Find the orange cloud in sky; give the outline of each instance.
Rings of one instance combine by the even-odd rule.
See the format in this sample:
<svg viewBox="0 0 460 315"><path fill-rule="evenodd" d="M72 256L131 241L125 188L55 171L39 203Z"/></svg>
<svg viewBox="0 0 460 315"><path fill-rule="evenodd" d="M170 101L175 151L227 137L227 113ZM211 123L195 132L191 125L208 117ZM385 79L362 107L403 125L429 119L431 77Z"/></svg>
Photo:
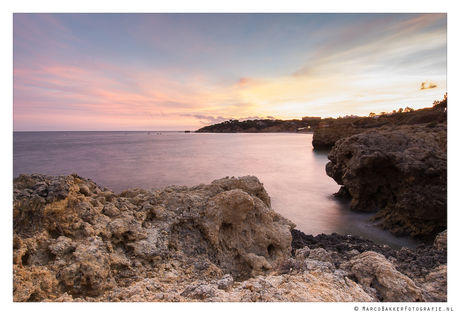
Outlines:
<svg viewBox="0 0 460 315"><path fill-rule="evenodd" d="M153 128L198 129L203 123L228 118L273 116L282 119L300 118L304 116L341 116L349 114L361 115L407 107L418 108L430 106L434 99L442 99L446 89L445 56L443 49L446 45L445 14L408 15L404 20L398 15L354 15L353 19L343 15L295 15L300 28L295 38L284 41L293 31L281 31L285 25L275 23L277 15L191 16L161 15L37 15L15 16L14 45L14 130L31 128L104 129L112 130ZM279 16L286 25L291 16ZM119 24L118 18L123 18L126 24ZM311 19L316 23L305 23Z"/></svg>
<svg viewBox="0 0 460 315"><path fill-rule="evenodd" d="M420 90L431 89L436 88L437 86L437 85L430 82L422 82L420 89Z"/></svg>
<svg viewBox="0 0 460 315"><path fill-rule="evenodd" d="M242 78L235 84L229 86L216 84L202 75L183 84L154 72L131 72L121 80L110 77L110 74L68 65L60 67L54 66L26 75L17 70L21 75L15 86L18 90L31 89L24 82L36 84L40 88L33 99L27 99L23 96L16 100L14 109L15 115L21 115L26 119L27 113L36 107L40 107L40 111L27 118L29 122L33 118L49 123L54 120L62 122L67 120L70 125L84 127L93 123L102 129L125 128L179 128L183 126L197 128L205 121L197 115L226 117L271 116L282 119L299 118L316 112L323 116L337 116L351 114L363 115L376 110L368 109L372 104L381 103L381 112L396 109L395 102L399 97L402 101L415 86L419 87L418 78L393 83L391 78L339 74L315 77L305 76L288 76L262 79ZM43 81L43 74L50 77ZM386 101L392 105L384 107ZM368 97L359 97L362 93Z"/></svg>

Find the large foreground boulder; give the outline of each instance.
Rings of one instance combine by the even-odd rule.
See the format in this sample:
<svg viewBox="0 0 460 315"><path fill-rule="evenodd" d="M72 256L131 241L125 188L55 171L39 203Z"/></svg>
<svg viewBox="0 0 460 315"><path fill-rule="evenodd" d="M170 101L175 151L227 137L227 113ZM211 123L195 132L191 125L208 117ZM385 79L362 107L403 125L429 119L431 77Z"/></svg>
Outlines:
<svg viewBox="0 0 460 315"><path fill-rule="evenodd" d="M102 189L93 182L73 174L68 176L51 176L35 174L18 176L14 181L14 301L41 300L46 297L52 299L65 292L75 297L86 296L99 296L108 290L130 284L137 279L148 277L162 268L172 278L180 276L171 265L179 265L190 274L229 274L235 279L242 279L265 274L290 255L292 237L290 232L296 225L270 209L270 199L263 186L256 177L227 178L189 188L184 186L172 186L161 189L128 189L118 195L107 189Z"/></svg>
<svg viewBox="0 0 460 315"><path fill-rule="evenodd" d="M330 161L326 166L326 173L336 181L352 197L351 208L357 211L379 211L376 219L383 219L382 227L388 228L396 235L409 234L414 237L427 237L432 239L438 233L447 228L447 128L444 123L436 126L422 125L413 126L385 127L368 131L342 139L337 141L328 156Z"/></svg>

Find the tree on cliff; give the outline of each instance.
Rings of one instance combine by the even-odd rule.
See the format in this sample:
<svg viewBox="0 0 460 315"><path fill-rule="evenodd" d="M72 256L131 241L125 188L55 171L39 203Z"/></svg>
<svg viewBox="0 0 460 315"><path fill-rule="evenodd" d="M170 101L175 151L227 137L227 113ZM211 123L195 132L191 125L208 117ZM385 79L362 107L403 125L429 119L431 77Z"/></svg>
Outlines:
<svg viewBox="0 0 460 315"><path fill-rule="evenodd" d="M443 108L447 108L447 92L444 96L443 100L441 101L437 101L437 100L433 102L433 107Z"/></svg>

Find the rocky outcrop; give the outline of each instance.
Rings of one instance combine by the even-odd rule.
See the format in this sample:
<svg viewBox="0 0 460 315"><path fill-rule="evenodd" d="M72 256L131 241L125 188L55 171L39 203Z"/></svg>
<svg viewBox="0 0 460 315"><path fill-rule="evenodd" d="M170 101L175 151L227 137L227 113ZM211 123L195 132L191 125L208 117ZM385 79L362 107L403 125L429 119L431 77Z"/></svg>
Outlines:
<svg viewBox="0 0 460 315"><path fill-rule="evenodd" d="M182 276L173 271L171 264L182 265L190 273L231 274L234 279L244 279L269 272L277 263L288 258L291 250L291 230L295 225L270 209L270 198L256 177L226 178L215 181L209 185L200 185L192 188L173 186L158 190L128 189L118 195L76 175L64 176L35 175L22 175L14 181L14 225L15 301L38 300L61 292L67 292L73 296L99 296L105 291L130 284L137 279L148 277L166 263L170 267L164 267L164 273L174 278ZM40 281L48 275L54 275L53 281Z"/></svg>
<svg viewBox="0 0 460 315"><path fill-rule="evenodd" d="M390 229L392 233L398 235L409 234L414 237L432 238L447 227L447 125L439 125L432 127L424 125L414 126L384 127L368 131L339 140L328 155L330 161L326 166L326 173L345 189L352 196L351 209L359 211L379 211L374 219L382 221L380 226Z"/></svg>
<svg viewBox="0 0 460 315"><path fill-rule="evenodd" d="M294 229L292 233L293 237L292 245L294 255L322 250L322 257L326 257L336 269L346 271L349 278L359 283L366 292L375 299L381 301L421 301L438 302L447 301L447 229L437 236L432 247L421 244L416 248L412 249L405 247L399 250L393 250L389 246L376 244L370 240L359 236L334 234L328 235L322 234L315 236L307 235L300 231Z"/></svg>
<svg viewBox="0 0 460 315"><path fill-rule="evenodd" d="M421 289L415 285L411 279L397 271L390 262L386 260L384 256L380 254L371 251L358 255L342 266L346 270L351 277L355 277L358 281L369 294L377 299L384 301L407 302L413 302L424 301Z"/></svg>
<svg viewBox="0 0 460 315"><path fill-rule="evenodd" d="M305 239L293 230L294 224L271 209L270 198L259 180L252 176L225 178L193 187L171 186L160 189L129 189L117 194L75 174L66 176L21 175L14 179L13 202L13 301L88 301L228 301L291 301L388 301L396 296L372 290L373 276L381 283L406 282L410 297L426 301L446 299L446 265L435 264L410 284L390 258L371 255L360 257L361 252L351 249L345 254L326 247L304 246ZM355 266L372 264L372 260L384 264L390 272L383 273L368 267L365 274L358 274ZM437 252L445 251L446 235L435 243ZM416 280L426 276L425 287Z"/></svg>
<svg viewBox="0 0 460 315"><path fill-rule="evenodd" d="M333 125L329 127L316 128L313 133L312 144L315 149L331 149L335 144L338 140L369 130L369 128L361 128L357 127L350 123L348 124Z"/></svg>
<svg viewBox="0 0 460 315"><path fill-rule="evenodd" d="M435 101L431 107L415 110L408 107L404 110L402 108L398 111L394 111L391 113L383 113L377 116L348 118L327 119L323 120L319 127L314 129L312 144L315 149L331 149L338 140L373 129L379 128L384 126L391 127L417 125L423 124L432 127L441 124L445 125L447 122L447 93L442 101Z"/></svg>

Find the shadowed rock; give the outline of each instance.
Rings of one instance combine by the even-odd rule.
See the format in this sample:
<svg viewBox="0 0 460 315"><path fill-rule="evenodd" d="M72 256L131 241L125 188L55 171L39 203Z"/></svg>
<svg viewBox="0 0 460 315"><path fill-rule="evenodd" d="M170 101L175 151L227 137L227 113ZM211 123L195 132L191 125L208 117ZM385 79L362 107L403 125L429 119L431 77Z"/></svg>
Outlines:
<svg viewBox="0 0 460 315"><path fill-rule="evenodd" d="M347 191L352 196L351 209L358 211L379 211L375 218L382 221L382 227L390 229L392 233L398 235L409 234L414 237L433 239L435 235L447 227L447 125L440 125L430 128L418 125L376 129L368 131L339 140L328 155L330 161L326 166L326 173Z"/></svg>

